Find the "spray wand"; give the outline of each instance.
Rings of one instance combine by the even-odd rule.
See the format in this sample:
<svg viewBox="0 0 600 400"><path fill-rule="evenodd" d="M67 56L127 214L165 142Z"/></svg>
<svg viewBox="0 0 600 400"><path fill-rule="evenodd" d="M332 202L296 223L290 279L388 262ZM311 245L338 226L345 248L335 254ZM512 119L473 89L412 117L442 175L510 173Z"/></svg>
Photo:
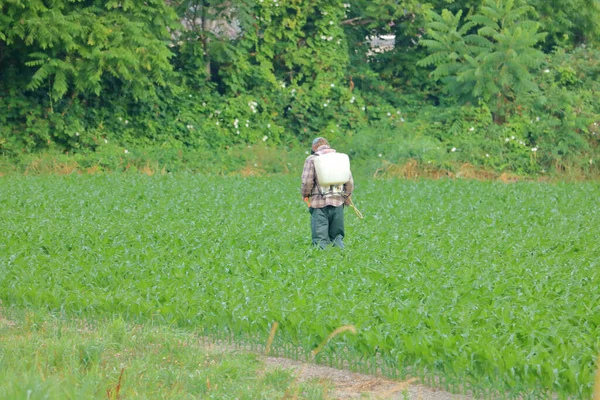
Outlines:
<svg viewBox="0 0 600 400"><path fill-rule="evenodd" d="M363 219L364 218L363 215L357 208L354 204L351 197L348 197L349 201L350 199L350 203L349 205L355 212L359 219Z"/></svg>

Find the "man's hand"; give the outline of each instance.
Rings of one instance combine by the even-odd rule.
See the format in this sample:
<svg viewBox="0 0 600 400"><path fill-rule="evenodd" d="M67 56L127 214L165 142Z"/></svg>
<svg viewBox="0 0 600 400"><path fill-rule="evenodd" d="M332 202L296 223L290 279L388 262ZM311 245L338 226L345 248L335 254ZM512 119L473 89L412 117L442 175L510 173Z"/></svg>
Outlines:
<svg viewBox="0 0 600 400"><path fill-rule="evenodd" d="M352 203L351 197L349 196L348 196L344 198L344 205L346 206L350 206Z"/></svg>

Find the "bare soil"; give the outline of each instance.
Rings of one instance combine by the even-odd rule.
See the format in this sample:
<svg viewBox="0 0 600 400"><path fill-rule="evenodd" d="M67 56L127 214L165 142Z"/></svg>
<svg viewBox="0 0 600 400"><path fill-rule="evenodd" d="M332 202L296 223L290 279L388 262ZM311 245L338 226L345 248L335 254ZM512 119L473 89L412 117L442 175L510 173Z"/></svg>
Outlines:
<svg viewBox="0 0 600 400"><path fill-rule="evenodd" d="M268 369L279 369L292 370L298 382L320 382L330 389L329 394L331 399L407 399L440 400L459 399L463 400L472 399L467 396L454 394L422 385L415 380L399 381L332 368L283 358L269 357L262 357Z"/></svg>
<svg viewBox="0 0 600 400"><path fill-rule="evenodd" d="M427 400L472 400L473 397L451 393L446 391L421 384L415 378L404 381L389 379L384 377L358 373L344 369L338 369L309 362L299 361L281 357L267 356L249 347L239 343L230 344L210 337L202 336L200 340L207 350L220 353L235 352L244 352L258 354L261 360L265 362L267 372L278 369L290 370L298 383L306 382L319 383L327 388L328 399L367 399L374 400L378 399Z"/></svg>

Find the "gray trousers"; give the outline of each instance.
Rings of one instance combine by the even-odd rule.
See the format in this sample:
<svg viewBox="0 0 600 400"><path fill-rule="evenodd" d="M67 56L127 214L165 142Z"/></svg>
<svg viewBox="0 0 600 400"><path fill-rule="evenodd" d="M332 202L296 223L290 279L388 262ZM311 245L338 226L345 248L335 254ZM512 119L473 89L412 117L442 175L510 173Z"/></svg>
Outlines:
<svg viewBox="0 0 600 400"><path fill-rule="evenodd" d="M312 243L322 248L333 242L334 246L343 247L343 239L345 234L344 227L344 205L337 207L331 206L327 206L323 208L310 208L311 218L311 223Z"/></svg>

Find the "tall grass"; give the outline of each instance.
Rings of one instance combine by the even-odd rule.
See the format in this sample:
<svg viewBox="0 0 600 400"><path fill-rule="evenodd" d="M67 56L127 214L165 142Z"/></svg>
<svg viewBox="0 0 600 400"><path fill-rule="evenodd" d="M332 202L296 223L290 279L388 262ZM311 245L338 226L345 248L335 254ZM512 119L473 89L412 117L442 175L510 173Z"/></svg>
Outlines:
<svg viewBox="0 0 600 400"><path fill-rule="evenodd" d="M200 338L190 332L154 324L132 324L118 317L91 321L81 320L68 321L61 317L28 312L25 316L9 320L0 318L0 389L1 397L7 399L85 399L182 398L253 399L264 398L281 398L293 387L303 398L324 399L327 393L326 386L310 382L298 383L290 371L266 370L264 365L255 355L214 348L204 344ZM1 321L10 321L10 328Z"/></svg>

